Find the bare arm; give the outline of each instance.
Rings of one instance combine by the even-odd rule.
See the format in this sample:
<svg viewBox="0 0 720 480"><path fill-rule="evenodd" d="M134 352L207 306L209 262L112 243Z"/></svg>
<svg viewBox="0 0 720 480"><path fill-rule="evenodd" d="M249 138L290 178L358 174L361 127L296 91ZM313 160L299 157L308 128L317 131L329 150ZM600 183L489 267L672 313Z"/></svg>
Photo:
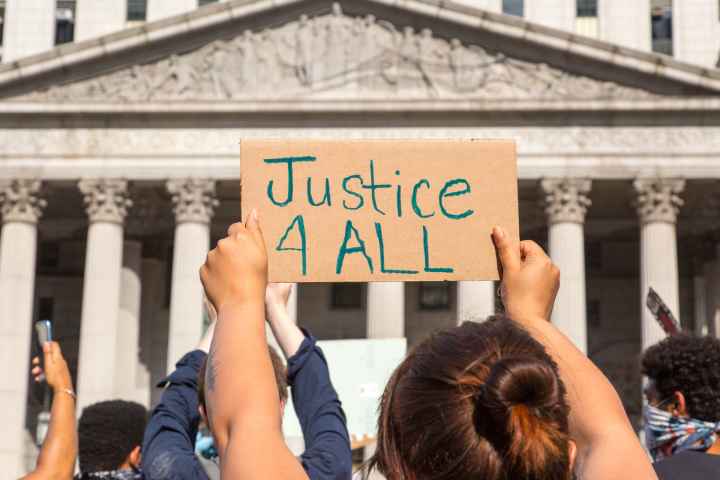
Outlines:
<svg viewBox="0 0 720 480"><path fill-rule="evenodd" d="M208 256L206 263L201 269L201 278L208 298L214 306L218 314L215 336L210 349L206 375L206 394L208 418L220 457L222 479L307 479L299 463L285 445L281 430L280 405L265 337L265 290L267 282L267 259L264 242L254 211L245 225L238 223L230 227L228 234Z"/></svg>
<svg viewBox="0 0 720 480"><path fill-rule="evenodd" d="M72 479L77 455L77 434L75 424L75 398L69 393L73 391L69 370L60 350L60 346L55 342L47 342L43 347L44 361L44 373L48 383L53 391L53 399L49 426L47 435L41 449L35 470L23 478L29 480L59 480ZM37 356L33 361L34 368L32 372L36 381L40 380L43 370L39 365L39 360Z"/></svg>
<svg viewBox="0 0 720 480"><path fill-rule="evenodd" d="M533 242L516 243L509 239L502 230L496 228L493 232L493 237L503 269L502 281L503 301L511 319L523 325L535 339L542 343L558 364L561 377L567 388L570 411L570 433L578 448L578 472L581 478L606 479L624 478L645 479L657 479L654 471L633 430L617 393L603 373L563 334L548 321L559 285L559 272L542 249Z"/></svg>
<svg viewBox="0 0 720 480"><path fill-rule="evenodd" d="M265 296L267 320L271 328L273 333L281 348L286 359L292 357L299 349L305 337L300 329L291 319L287 307L287 303L293 287L291 283L269 283L267 287Z"/></svg>

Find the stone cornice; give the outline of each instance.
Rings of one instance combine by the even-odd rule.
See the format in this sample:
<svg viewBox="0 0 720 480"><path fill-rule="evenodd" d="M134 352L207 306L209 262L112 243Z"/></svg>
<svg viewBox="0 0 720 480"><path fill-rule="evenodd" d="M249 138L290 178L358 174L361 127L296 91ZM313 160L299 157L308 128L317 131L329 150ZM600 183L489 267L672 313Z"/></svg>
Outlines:
<svg viewBox="0 0 720 480"><path fill-rule="evenodd" d="M492 13L476 8L463 5L451 0L440 2L436 0L367 0L371 3L388 6L466 26L481 29L514 39L521 39L539 46L591 59L659 78L714 91L720 93L720 70L704 68L681 62L666 56L622 47L605 42L542 26L514 17ZM90 40L60 46L43 53L0 65L0 91L3 86L42 74L102 58L136 48L143 47L178 36L219 26L225 23L292 4L301 3L301 0L233 0L207 6L186 14L179 15Z"/></svg>
<svg viewBox="0 0 720 480"><path fill-rule="evenodd" d="M87 102L66 102L62 103L1 101L0 117L16 115L91 114L109 114L124 113L154 114L160 116L191 114L218 114L311 113L344 113L367 112L375 113L422 112L569 112L665 112L669 111L696 112L716 112L720 110L720 98L714 97L688 98L684 97L655 97L654 101L609 99L549 101L537 100L479 100L457 99L430 100L422 99L356 100L342 99L284 100L205 102L190 101L182 102L149 102L134 104Z"/></svg>

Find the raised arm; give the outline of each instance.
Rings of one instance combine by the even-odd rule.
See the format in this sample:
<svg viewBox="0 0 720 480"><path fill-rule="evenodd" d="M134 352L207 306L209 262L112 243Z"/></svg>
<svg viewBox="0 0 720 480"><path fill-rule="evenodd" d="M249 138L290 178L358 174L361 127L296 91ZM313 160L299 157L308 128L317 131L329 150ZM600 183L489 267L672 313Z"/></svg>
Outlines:
<svg viewBox="0 0 720 480"><path fill-rule="evenodd" d="M267 285L265 298L266 306L266 318L272 330L273 334L281 348L286 359L291 357L296 354L302 343L305 337L301 330L291 319L287 308L287 304L293 287L291 283L270 283Z"/></svg>
<svg viewBox="0 0 720 480"><path fill-rule="evenodd" d="M49 427L37 461L36 469L24 477L27 480L59 480L72 479L77 455L77 433L75 423L75 396L69 370L59 345L55 342L46 342L43 346L44 367L40 367L39 358L34 357L32 373L36 382L41 381L43 374L53 392L53 397Z"/></svg>
<svg viewBox="0 0 720 480"><path fill-rule="evenodd" d="M288 361L288 378L291 388L294 408L302 429L305 448L300 460L307 474L314 480L333 480L350 479L352 475L352 454L346 419L341 403L331 381L328 366L323 353L313 337L305 334L291 319L286 306L293 285L288 283L272 283L267 286L266 297L267 319Z"/></svg>
<svg viewBox="0 0 720 480"><path fill-rule="evenodd" d="M161 382L161 386L166 386L160 401L153 411L144 434L142 449L142 465L145 480L163 480L170 478L177 480L207 480L207 475L195 453L195 443L200 417L198 406L197 383L198 373L206 357L214 331L214 323L212 323L199 343L197 349L186 354L177 362L175 370Z"/></svg>
<svg viewBox="0 0 720 480"><path fill-rule="evenodd" d="M643 480L657 478L633 430L617 393L606 377L571 341L549 322L552 307L559 285L560 273L542 249L536 243L528 241L518 243L511 240L502 229L496 227L493 231L493 237L502 269L502 290L503 300L508 316L528 330L535 339L542 343L558 364L561 377L567 388L570 411L570 432L578 447L577 470L579 478L592 478L598 480L624 478Z"/></svg>
<svg viewBox="0 0 720 480"><path fill-rule="evenodd" d="M209 353L205 383L208 420L218 449L223 479L307 479L303 469L284 443L281 430L280 405L265 336L265 292L267 281L267 256L256 212L253 210L245 225L237 223L230 227L227 237L219 241L217 247L210 252L200 272L202 282L208 298L216 309L218 316L215 334Z"/></svg>

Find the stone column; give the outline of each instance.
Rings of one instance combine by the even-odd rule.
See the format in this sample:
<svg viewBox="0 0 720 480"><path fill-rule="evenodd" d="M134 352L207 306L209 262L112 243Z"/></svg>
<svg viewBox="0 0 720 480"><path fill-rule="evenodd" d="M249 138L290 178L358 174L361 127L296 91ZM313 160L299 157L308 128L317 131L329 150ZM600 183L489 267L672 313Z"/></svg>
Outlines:
<svg viewBox="0 0 720 480"><path fill-rule="evenodd" d="M405 308L404 287L404 282L369 282L367 286L367 338L403 338L405 323L404 312Z"/></svg>
<svg viewBox="0 0 720 480"><path fill-rule="evenodd" d="M121 284L121 271L123 263L123 247L124 221L131 202L127 196L127 181L118 179L83 179L78 185L83 195L89 222L87 237L81 320L77 386L78 390L78 414L86 405L113 398L115 394L115 374Z"/></svg>
<svg viewBox="0 0 720 480"><path fill-rule="evenodd" d="M456 312L456 316L457 324L459 325L466 321L483 321L489 316L495 314L495 297L496 291L494 282L490 281L461 281L456 284L457 289Z"/></svg>
<svg viewBox="0 0 720 480"><path fill-rule="evenodd" d="M706 327L704 333L720 338L720 246L717 246L717 252L715 260L706 264L705 269L705 286L706 290L705 294L706 306L705 316L706 322Z"/></svg>
<svg viewBox="0 0 720 480"><path fill-rule="evenodd" d="M650 287L656 291L674 314L679 319L679 287L676 230L677 215L683 202L678 195L684 190L684 180L678 179L649 178L635 180L633 185L637 195L636 207L640 223L640 253L641 261L640 270L642 334L642 346L643 350L665 338L665 334L646 306L646 297Z"/></svg>
<svg viewBox="0 0 720 480"><path fill-rule="evenodd" d="M548 238L550 256L561 272L560 289L553 309L552 322L572 340L576 347L582 351L587 353L586 296L585 255L584 244L584 224L586 212L591 202L588 197L591 187L590 179L548 178L542 180L540 186L545 198L545 211L549 227Z"/></svg>
<svg viewBox="0 0 720 480"><path fill-rule="evenodd" d="M139 393L137 382L140 367L139 360L140 318L142 287L141 270L142 256L142 243L137 241L126 241L123 249L120 290L118 331L117 332L115 374L115 397L122 399L144 403Z"/></svg>
<svg viewBox="0 0 720 480"><path fill-rule="evenodd" d="M176 222L174 244L167 365L168 371L172 371L177 361L186 353L194 349L202 335L203 323L203 301L204 295L199 276L199 270L206 258L210 241L209 225L214 209L218 203L215 197L215 182L207 179L181 179L167 181L167 187L172 197Z"/></svg>
<svg viewBox="0 0 720 480"><path fill-rule="evenodd" d="M41 183L36 180L14 180L2 182L0 186L0 202L2 214L2 227L0 242L0 365L4 366L3 380L0 384L0 423L3 433L3 439L0 443L0 464L8 478L18 478L25 474L23 458L25 441L24 427L25 421L30 349L32 333L37 234L37 224L46 202L38 197Z"/></svg>

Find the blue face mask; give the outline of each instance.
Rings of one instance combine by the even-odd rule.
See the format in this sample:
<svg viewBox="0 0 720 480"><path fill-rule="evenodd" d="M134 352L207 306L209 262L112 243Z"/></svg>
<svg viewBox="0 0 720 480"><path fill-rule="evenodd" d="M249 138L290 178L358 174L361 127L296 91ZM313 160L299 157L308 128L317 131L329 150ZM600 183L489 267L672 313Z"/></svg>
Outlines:
<svg viewBox="0 0 720 480"><path fill-rule="evenodd" d="M720 432L720 422L709 422L686 417L680 417L648 404L644 409L644 428L646 445L654 461L658 461L677 453L688 450L704 451L711 447L716 441Z"/></svg>
<svg viewBox="0 0 720 480"><path fill-rule="evenodd" d="M197 438L196 436L195 450L197 454L209 460L213 460L218 457L218 453L214 445L214 441L212 436L208 435L204 435L202 431L198 431Z"/></svg>

